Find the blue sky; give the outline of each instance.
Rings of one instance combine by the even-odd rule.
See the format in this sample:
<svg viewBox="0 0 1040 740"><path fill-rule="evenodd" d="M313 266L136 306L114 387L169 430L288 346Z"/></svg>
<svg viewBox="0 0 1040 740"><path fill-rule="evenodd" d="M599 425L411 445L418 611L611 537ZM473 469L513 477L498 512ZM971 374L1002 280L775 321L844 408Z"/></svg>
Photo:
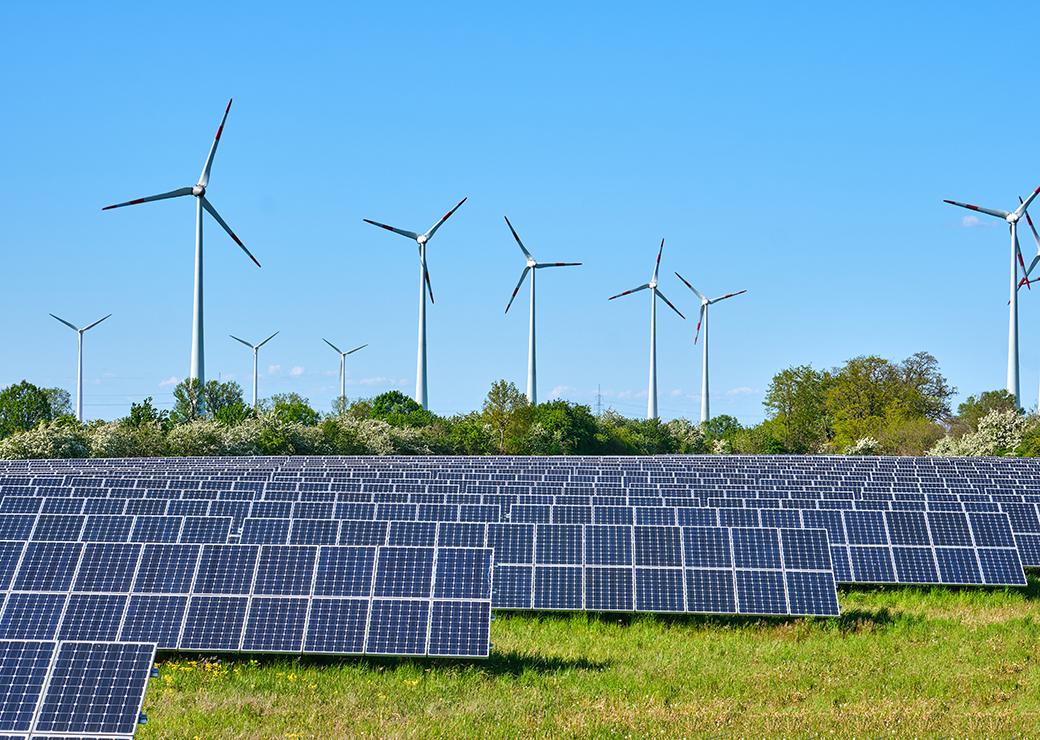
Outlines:
<svg viewBox="0 0 1040 740"><path fill-rule="evenodd" d="M85 414L113 418L145 395L169 406L172 380L185 377L189 361L194 204L188 198L102 213L102 205L195 183L226 100L235 99L210 181L210 199L264 265L258 271L211 220L206 223L207 375L239 380L249 396L250 355L228 333L254 340L282 331L261 353L261 395L296 390L324 411L337 393L337 357L321 340L370 346L348 359L348 396L414 388L418 266L412 244L361 222L366 217L421 231L464 195L470 199L431 241L429 261L437 303L429 309L430 408L448 414L478 407L491 382L503 376L523 387L526 369L527 295L502 316L523 262L501 218L507 214L538 259L585 262L584 267L539 274L539 369L541 392L593 405L600 386L604 404L632 416L645 412L648 304L645 293L608 303L606 297L648 280L659 240L666 237L661 287L689 319L658 313L660 415L697 417L700 376L693 297L672 275L676 269L707 294L750 290L712 312L712 410L755 423L763 417L761 399L773 372L796 363L826 367L865 352L900 359L920 349L934 353L961 396L1003 386L1006 368L1007 236L1000 222L972 224L942 197L1008 209L1040 181L1031 131L1037 108L1028 73L1034 60L1028 40L1040 19L1029 4L920 3L858 4L590 4L526 3L508 9L487 3L185 6L11 3L1 6L4 174L0 181L4 277L0 300L0 386L20 380L74 388L75 336L48 315L50 311L83 325L111 311L113 317L86 336ZM1022 386L1026 405L1035 405L1040 369L1040 291L1021 304Z"/></svg>

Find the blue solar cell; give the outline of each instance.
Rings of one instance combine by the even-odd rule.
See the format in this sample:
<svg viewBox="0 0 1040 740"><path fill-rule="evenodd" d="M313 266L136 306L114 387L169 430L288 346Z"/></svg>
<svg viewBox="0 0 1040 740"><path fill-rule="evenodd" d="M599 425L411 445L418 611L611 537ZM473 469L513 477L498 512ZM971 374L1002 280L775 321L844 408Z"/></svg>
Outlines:
<svg viewBox="0 0 1040 740"><path fill-rule="evenodd" d="M338 502L335 507L335 518L339 519L362 520L370 520L374 518L376 509L376 505L372 503L356 502Z"/></svg>
<svg viewBox="0 0 1040 740"><path fill-rule="evenodd" d="M802 512L803 525L808 528L822 528L827 531L829 541L833 545L846 543L846 539L843 521L843 513L839 511L808 509Z"/></svg>
<svg viewBox="0 0 1040 740"><path fill-rule="evenodd" d="M0 641L0 732L11 733L23 733L27 736L32 727L37 705L42 694L56 645L52 642L26 641L5 641Z"/></svg>
<svg viewBox="0 0 1040 740"><path fill-rule="evenodd" d="M9 594L0 617L0 639L40 640L54 638L67 598L67 594L27 593L16 593Z"/></svg>
<svg viewBox="0 0 1040 740"><path fill-rule="evenodd" d="M167 515L188 517L191 516L205 516L209 508L209 502L205 500L186 500L178 499L169 501L166 511ZM181 542L185 541L183 532L182 531Z"/></svg>
<svg viewBox="0 0 1040 740"><path fill-rule="evenodd" d="M196 545L160 544L148 544L143 547L141 558L133 589L134 593L186 593L190 591L201 547Z"/></svg>
<svg viewBox="0 0 1040 740"><path fill-rule="evenodd" d="M122 543L89 543L84 546L82 557L72 590L82 592L129 592L137 567L142 546L138 544Z"/></svg>
<svg viewBox="0 0 1040 740"><path fill-rule="evenodd" d="M632 611L634 607L634 595L633 572L632 567L586 567L585 572L585 609L592 611Z"/></svg>
<svg viewBox="0 0 1040 740"><path fill-rule="evenodd" d="M490 622L490 605L486 602L456 602L434 601L430 620L428 654L436 656L469 657L487 657L489 650L489 643L487 639Z"/></svg>
<svg viewBox="0 0 1040 740"><path fill-rule="evenodd" d="M928 512L927 517L932 537L933 544L937 546L952 546L971 547L973 543L965 514L960 512Z"/></svg>
<svg viewBox="0 0 1040 740"><path fill-rule="evenodd" d="M386 544L389 527L389 522L380 520L343 520L340 525L340 534L339 545L367 545L380 546Z"/></svg>
<svg viewBox="0 0 1040 740"><path fill-rule="evenodd" d="M636 565L667 566L682 567L683 559L681 533L678 527L635 526L634 531L634 561Z"/></svg>
<svg viewBox="0 0 1040 740"><path fill-rule="evenodd" d="M430 548L385 547L378 550L373 595L379 597L429 597L432 583L434 558L434 550Z"/></svg>
<svg viewBox="0 0 1040 740"><path fill-rule="evenodd" d="M790 610L791 615L839 615L839 608L833 575L828 572L804 572L790 571L785 574Z"/></svg>
<svg viewBox="0 0 1040 740"><path fill-rule="evenodd" d="M979 584L984 582L973 550L969 548L942 547L935 550L941 582L947 584Z"/></svg>
<svg viewBox="0 0 1040 740"><path fill-rule="evenodd" d="M436 551L435 574L432 594L435 599L452 599L489 600L491 596L491 584L492 551L488 549L441 548Z"/></svg>
<svg viewBox="0 0 1040 740"><path fill-rule="evenodd" d="M854 582L871 583L880 583L895 582L896 578L890 556L890 552L887 547L851 546L849 552Z"/></svg>
<svg viewBox="0 0 1040 740"><path fill-rule="evenodd" d="M551 520L551 507L546 504L517 504L511 507L509 516L510 522L521 523L549 523Z"/></svg>
<svg viewBox="0 0 1040 740"><path fill-rule="evenodd" d="M524 524L492 523L487 526L487 546L494 548L496 564L501 563L518 564L533 563L535 525Z"/></svg>
<svg viewBox="0 0 1040 740"><path fill-rule="evenodd" d="M134 517L127 515L113 515L95 514L88 515L81 536L81 540L89 542L128 542L134 523Z"/></svg>
<svg viewBox="0 0 1040 740"><path fill-rule="evenodd" d="M884 513L880 511L845 511L844 516L845 526L849 544L867 545L888 544L889 540L886 533Z"/></svg>
<svg viewBox="0 0 1040 740"><path fill-rule="evenodd" d="M332 519L293 519L290 531L289 544L331 545L338 543L340 521Z"/></svg>
<svg viewBox="0 0 1040 740"><path fill-rule="evenodd" d="M1005 514L999 513L971 512L967 514L974 537L974 544L979 547L1014 547L1015 543L1009 520Z"/></svg>
<svg viewBox="0 0 1040 740"><path fill-rule="evenodd" d="M211 543L222 544L227 543L232 521L231 517L187 516L184 521L180 535L179 542L186 543L207 544Z"/></svg>
<svg viewBox="0 0 1040 740"><path fill-rule="evenodd" d="M681 507L676 509L676 520L678 525L684 527L714 527L718 525L718 514L716 509L706 508Z"/></svg>
<svg viewBox="0 0 1040 740"><path fill-rule="evenodd" d="M310 595L317 554L317 546L266 545L261 547L253 589L253 594L266 595Z"/></svg>
<svg viewBox="0 0 1040 740"><path fill-rule="evenodd" d="M583 564L583 529L581 525L538 525L535 540L535 562L541 564Z"/></svg>
<svg viewBox="0 0 1040 740"><path fill-rule="evenodd" d="M1026 585L1026 579L1018 552L1014 549L993 549L983 548L978 550L978 556L984 583L1001 585L1010 584Z"/></svg>
<svg viewBox="0 0 1040 740"><path fill-rule="evenodd" d="M632 507L617 505L611 506L597 506L593 507L593 523L598 524L631 525L634 520Z"/></svg>
<svg viewBox="0 0 1040 740"><path fill-rule="evenodd" d="M584 537L585 543L585 565L632 565L632 529L628 526L600 525L590 525L585 527Z"/></svg>
<svg viewBox="0 0 1040 740"><path fill-rule="evenodd" d="M197 573L192 590L194 594L249 594L252 586L254 570L259 552L259 546L251 545L204 545L202 549Z"/></svg>
<svg viewBox="0 0 1040 740"><path fill-rule="evenodd" d="M394 521L389 523L389 527L386 544L398 546L432 547L436 544L437 532L437 523L432 521Z"/></svg>
<svg viewBox="0 0 1040 740"><path fill-rule="evenodd" d="M239 648L249 597L207 596L191 596L179 646L181 650L237 651Z"/></svg>
<svg viewBox="0 0 1040 740"><path fill-rule="evenodd" d="M534 598L533 609L554 609L581 610L583 605L583 573L581 567L552 566L539 566L535 568L534 585Z"/></svg>
<svg viewBox="0 0 1040 740"><path fill-rule="evenodd" d="M698 613L736 613L734 574L732 570L687 568L685 572L687 603L687 611Z"/></svg>
<svg viewBox="0 0 1040 740"><path fill-rule="evenodd" d="M0 592L6 592L12 581L22 555L25 545L23 542L0 542Z"/></svg>
<svg viewBox="0 0 1040 740"><path fill-rule="evenodd" d="M684 576L681 568L655 568L635 567L635 584L636 588L635 609L642 611L669 612L684 612Z"/></svg>
<svg viewBox="0 0 1040 740"><path fill-rule="evenodd" d="M132 595L129 600L119 639L127 641L155 642L160 649L173 649L177 648L188 600L186 595Z"/></svg>
<svg viewBox="0 0 1040 740"><path fill-rule="evenodd" d="M474 522L446 522L439 524L437 544L443 547L483 547L485 543L485 537L486 527L484 523Z"/></svg>
<svg viewBox="0 0 1040 740"><path fill-rule="evenodd" d="M825 530L815 529L780 529L781 545L785 568L800 570L832 570L830 550L827 536Z"/></svg>
<svg viewBox="0 0 1040 740"><path fill-rule="evenodd" d="M764 509L759 512L762 527L789 528L797 529L802 527L800 512L794 509Z"/></svg>
<svg viewBox="0 0 1040 740"><path fill-rule="evenodd" d="M894 546L893 551L896 578L899 582L912 583L935 583L940 582L932 548L926 547L912 547Z"/></svg>
<svg viewBox="0 0 1040 740"><path fill-rule="evenodd" d="M42 508L43 498L38 496L4 495L0 501L0 511L4 514L10 514L27 513L34 514L39 512Z"/></svg>
<svg viewBox="0 0 1040 740"><path fill-rule="evenodd" d="M304 632L308 609L308 599L287 597L255 597L251 600L242 643L242 651L265 652L300 652L303 646Z"/></svg>
<svg viewBox="0 0 1040 740"><path fill-rule="evenodd" d="M68 591L81 555L82 547L81 543L61 542L30 542L25 549L20 566L12 586L13 590L32 591Z"/></svg>
<svg viewBox="0 0 1040 740"><path fill-rule="evenodd" d="M243 544L287 544L291 520L287 519L269 518L246 518L238 541Z"/></svg>
<svg viewBox="0 0 1040 740"><path fill-rule="evenodd" d="M784 614L788 612L783 574L779 571L757 570L736 570L736 589L739 614Z"/></svg>
<svg viewBox="0 0 1040 740"><path fill-rule="evenodd" d="M1015 535L1016 546L1020 554L1023 565L1027 567L1040 567L1040 534L1023 533Z"/></svg>
<svg viewBox="0 0 1040 740"><path fill-rule="evenodd" d="M495 564L493 573L492 605L496 608L507 608L528 609L533 608L533 570L531 565L501 565Z"/></svg>
<svg viewBox="0 0 1040 740"><path fill-rule="evenodd" d="M86 518L80 515L42 514L37 517L37 521L30 539L38 541L78 541Z"/></svg>
<svg viewBox="0 0 1040 740"><path fill-rule="evenodd" d="M430 602L426 600L400 600L372 599L370 617L365 652L371 654L424 654L426 650L430 613Z"/></svg>
<svg viewBox="0 0 1040 740"><path fill-rule="evenodd" d="M131 542L154 543L177 543L183 521L183 517L159 516L137 516L129 538Z"/></svg>
<svg viewBox="0 0 1040 740"><path fill-rule="evenodd" d="M351 596L368 597L371 593L376 551L375 547L335 546L324 546L319 549L319 554L313 592L315 596Z"/></svg>
<svg viewBox="0 0 1040 740"><path fill-rule="evenodd" d="M23 541L28 540L36 521L36 515L31 514L8 513L0 515L0 539L7 540L13 540Z"/></svg>
<svg viewBox="0 0 1040 740"><path fill-rule="evenodd" d="M154 659L155 645L128 643L66 642L59 645L36 720L34 734L48 733L61 734L117 735L128 736L134 733Z"/></svg>
<svg viewBox="0 0 1040 740"><path fill-rule="evenodd" d="M690 567L730 567L732 563L728 530L718 528L707 528L689 527L682 530L684 545L685 566Z"/></svg>
<svg viewBox="0 0 1040 740"><path fill-rule="evenodd" d="M767 529L751 529L737 528L731 530L734 564L738 568L762 568L777 569L781 568L781 558L779 538L777 530Z"/></svg>
<svg viewBox="0 0 1040 740"><path fill-rule="evenodd" d="M458 518L460 522L496 522L500 520L500 514L499 507L494 505L469 503L460 505Z"/></svg>
<svg viewBox="0 0 1040 740"><path fill-rule="evenodd" d="M760 523L757 510L751 509L721 508L718 511L718 521L720 526L729 527L758 527Z"/></svg>
<svg viewBox="0 0 1040 740"><path fill-rule="evenodd" d="M359 654L364 652L364 641L368 617L369 601L361 599L337 598L313 598L311 602L304 646L306 652L345 654Z"/></svg>
<svg viewBox="0 0 1040 740"><path fill-rule="evenodd" d="M107 641L116 640L128 597L124 594L94 594L74 594L69 597L57 636L58 640L96 640Z"/></svg>

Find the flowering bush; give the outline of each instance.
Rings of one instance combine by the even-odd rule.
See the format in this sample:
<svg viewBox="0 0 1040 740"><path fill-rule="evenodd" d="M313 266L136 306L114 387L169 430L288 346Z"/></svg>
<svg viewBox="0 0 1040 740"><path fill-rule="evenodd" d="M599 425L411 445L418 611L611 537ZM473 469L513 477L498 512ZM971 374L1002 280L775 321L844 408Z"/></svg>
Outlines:
<svg viewBox="0 0 1040 740"><path fill-rule="evenodd" d="M995 409L979 419L977 430L963 435L959 438L944 437L928 452L931 456L1003 456L1012 454L1022 444L1023 438L1031 426L1035 426L1035 420L1024 416L1014 409Z"/></svg>
<svg viewBox="0 0 1040 740"><path fill-rule="evenodd" d="M857 439L853 444L846 447L843 451L844 454L849 455L869 456L876 455L880 453L881 446L879 441L873 437L869 436Z"/></svg>
<svg viewBox="0 0 1040 740"><path fill-rule="evenodd" d="M144 422L135 427L121 422L95 423L86 428L90 457L151 457L164 455L166 451L166 439L161 425L157 422Z"/></svg>
<svg viewBox="0 0 1040 740"><path fill-rule="evenodd" d="M31 430L13 434L0 442L0 458L11 459L69 458L79 458L88 457L90 452L90 443L85 427L73 421L58 420L53 422L45 422Z"/></svg>

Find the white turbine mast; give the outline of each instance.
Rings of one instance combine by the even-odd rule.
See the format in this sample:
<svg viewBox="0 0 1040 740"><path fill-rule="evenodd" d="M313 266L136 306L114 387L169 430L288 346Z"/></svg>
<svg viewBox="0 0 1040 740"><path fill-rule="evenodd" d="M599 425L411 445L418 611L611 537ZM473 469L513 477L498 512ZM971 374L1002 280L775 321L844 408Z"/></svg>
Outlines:
<svg viewBox="0 0 1040 740"><path fill-rule="evenodd" d="M411 239L417 242L420 266L420 286L418 344L415 400L426 410L428 406L427 383L426 323L426 294L428 290L431 305L434 301L426 258L426 246L443 223L468 199L464 197L438 221L424 233L411 232L368 219L362 219L365 222Z"/></svg>
<svg viewBox="0 0 1040 740"><path fill-rule="evenodd" d="M252 404L254 412L258 411L258 352L261 347L276 336L280 332L277 331L259 343L254 345L240 338L233 335L228 335L233 339L252 349L253 361L253 375L252 398Z"/></svg>
<svg viewBox="0 0 1040 740"><path fill-rule="evenodd" d="M527 396L528 402L533 405L537 404L536 345L536 323L535 302L536 294L535 283L536 270L544 268L575 266L581 266L580 262L565 262L539 263L525 247L509 220L506 216L506 222L526 261L526 265L505 309L507 314L526 277L530 272L530 306L528 356Z"/></svg>
<svg viewBox="0 0 1040 740"><path fill-rule="evenodd" d="M1020 284L1018 277L1018 269L1020 262L1027 278L1028 272L1022 259L1017 233L1017 223L1026 212L1028 207L1040 192L1039 186L1024 200L1020 199L1020 205L1013 211L1009 212L946 199L944 202L1003 220L1008 223L1010 232L1010 280L1007 385L1007 391L1014 396L1019 407L1022 406L1019 377L1018 334L1018 308L1017 295Z"/></svg>
<svg viewBox="0 0 1040 740"><path fill-rule="evenodd" d="M650 360L647 413L647 419L654 419L658 417L657 400L656 345L656 298L660 298L674 311L682 318L685 319L684 315L670 302L658 288L658 278L661 256L664 244L664 239L662 239L652 276L651 281L645 284L610 297L608 301L647 289L651 290L650 337Z"/></svg>
<svg viewBox="0 0 1040 740"><path fill-rule="evenodd" d="M697 344L703 324L702 367L701 402L700 423L703 424L710 419L709 400L709 370L708 347L708 307L723 300L746 293L746 289L731 293L712 299L707 298L676 271L676 276L693 292L700 302L700 310L697 327L695 334L695 344Z"/></svg>
<svg viewBox="0 0 1040 740"><path fill-rule="evenodd" d="M157 195L149 196L107 206L101 210L108 210L143 203L191 195L196 198L194 280L192 342L189 378L196 379L201 387L205 381L203 307L203 210L207 211L259 268L260 264L219 214L206 196L211 169L215 155L232 102L229 100L197 183L192 186L184 187Z"/></svg>
<svg viewBox="0 0 1040 740"><path fill-rule="evenodd" d="M340 390L340 401L342 405L345 401L346 397L345 390L345 357L354 353L368 346L367 343L345 352L340 350L339 348L328 340L323 338L323 341L330 346L333 350L337 352L340 358L339 372Z"/></svg>
<svg viewBox="0 0 1040 740"><path fill-rule="evenodd" d="M83 368L83 336L87 331L96 326L111 316L113 314L109 314L82 328L76 326L70 322L53 314L49 314L51 317L77 332L77 371L76 394L76 420L82 422L83 420L83 401L82 396Z"/></svg>

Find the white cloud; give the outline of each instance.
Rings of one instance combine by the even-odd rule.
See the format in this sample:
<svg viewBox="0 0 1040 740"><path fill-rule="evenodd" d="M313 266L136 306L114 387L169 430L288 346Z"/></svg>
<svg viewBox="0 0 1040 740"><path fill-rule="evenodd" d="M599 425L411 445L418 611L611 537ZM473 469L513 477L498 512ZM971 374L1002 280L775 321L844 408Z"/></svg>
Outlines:
<svg viewBox="0 0 1040 740"><path fill-rule="evenodd" d="M267 375L275 375L280 373L281 369L281 364L270 364L267 369Z"/></svg>
<svg viewBox="0 0 1040 740"><path fill-rule="evenodd" d="M971 215L967 215L961 218L961 222L962 226L968 228L977 226L981 223L978 217Z"/></svg>
<svg viewBox="0 0 1040 740"><path fill-rule="evenodd" d="M750 387L746 386L742 386L729 389L726 393L727 396L737 396L750 394L754 393L754 389Z"/></svg>
<svg viewBox="0 0 1040 740"><path fill-rule="evenodd" d="M299 377L303 375L305 370L303 366L293 366L289 372L290 376L295 377Z"/></svg>
<svg viewBox="0 0 1040 740"><path fill-rule="evenodd" d="M573 392L573 388L567 385L557 385L550 390L548 398L561 398L565 394Z"/></svg>
<svg viewBox="0 0 1040 740"><path fill-rule="evenodd" d="M672 398L676 398L680 397L684 395L682 390L678 388L675 388L670 391L670 395Z"/></svg>
<svg viewBox="0 0 1040 740"><path fill-rule="evenodd" d="M404 378L395 379L384 376L373 376L357 379L348 379L348 385L375 386L403 387L408 384L408 379Z"/></svg>
<svg viewBox="0 0 1040 740"><path fill-rule="evenodd" d="M165 379L164 379L159 382L159 387L163 387L176 386L181 380L175 376L171 376Z"/></svg>

